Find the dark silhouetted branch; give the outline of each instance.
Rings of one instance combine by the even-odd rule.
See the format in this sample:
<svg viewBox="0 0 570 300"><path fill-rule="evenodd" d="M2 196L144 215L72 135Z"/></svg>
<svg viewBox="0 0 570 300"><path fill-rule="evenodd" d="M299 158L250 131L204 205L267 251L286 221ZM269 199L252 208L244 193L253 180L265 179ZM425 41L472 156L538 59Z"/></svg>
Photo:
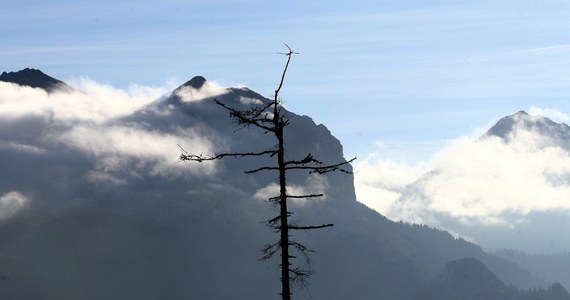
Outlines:
<svg viewBox="0 0 570 300"><path fill-rule="evenodd" d="M286 198L300 199L307 198L323 197L325 195L323 194L310 194L306 195L286 195ZM275 201L280 199L280 196L275 196L277 197L272 197L268 199L271 201Z"/></svg>
<svg viewBox="0 0 570 300"><path fill-rule="evenodd" d="M313 157L311 153L309 153L304 159L300 160L293 160L285 162L285 165L302 165L311 163L322 164L322 162L317 160Z"/></svg>
<svg viewBox="0 0 570 300"><path fill-rule="evenodd" d="M259 168L247 171L244 172L247 174L251 174L256 173L261 171L270 170L279 170L279 167L261 167Z"/></svg>
<svg viewBox="0 0 570 300"><path fill-rule="evenodd" d="M298 199L309 198L322 197L325 195L323 194L309 194L307 195L287 195L287 198L293 198Z"/></svg>
<svg viewBox="0 0 570 300"><path fill-rule="evenodd" d="M186 151L179 145L178 146L182 152L179 158L182 161L194 161L198 162L209 161L220 159L226 157L231 157L235 158L251 156L261 156L266 155L273 156L277 154L277 150L268 150L260 152L255 152L233 153L224 153L211 156L206 156L202 154L191 154Z"/></svg>
<svg viewBox="0 0 570 300"><path fill-rule="evenodd" d="M310 174L311 173L323 174L335 171L337 171L348 174L353 174L352 171L349 171L342 168L341 167L349 164L355 160L357 158L353 158L348 161L336 164L324 166L296 166L286 167L286 170L308 170Z"/></svg>
<svg viewBox="0 0 570 300"><path fill-rule="evenodd" d="M273 123L272 119L264 117L260 119L259 116L266 111L262 111L255 109L254 112L248 111L241 111L234 108L230 107L216 99L214 99L215 103L221 106L230 112L230 116L237 121L238 124L248 126L252 125L262 129L269 132L275 132L276 128L265 125L262 123Z"/></svg>
<svg viewBox="0 0 570 300"><path fill-rule="evenodd" d="M287 228L294 230L308 230L319 229L323 228L330 227L334 226L334 224L321 224L323 225L311 226L299 226L289 225L289 227Z"/></svg>
<svg viewBox="0 0 570 300"><path fill-rule="evenodd" d="M280 250L281 246L280 241L277 241L272 244L267 244L262 250L263 256L258 260L266 260L270 258Z"/></svg>

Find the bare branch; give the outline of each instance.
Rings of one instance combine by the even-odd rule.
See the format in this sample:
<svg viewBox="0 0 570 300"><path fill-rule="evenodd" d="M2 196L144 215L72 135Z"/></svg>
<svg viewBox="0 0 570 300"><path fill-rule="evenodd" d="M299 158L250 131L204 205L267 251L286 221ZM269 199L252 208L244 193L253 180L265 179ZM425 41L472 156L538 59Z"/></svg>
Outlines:
<svg viewBox="0 0 570 300"><path fill-rule="evenodd" d="M305 263L308 264L310 264L310 260L309 253L311 253L315 252L304 245L298 242L293 241L289 241L289 246L291 246L297 250L305 259Z"/></svg>
<svg viewBox="0 0 570 300"><path fill-rule="evenodd" d="M301 226L289 225L288 228L294 230L308 230L319 229L323 228L330 227L334 226L334 224L321 224L323 225L311 226Z"/></svg>
<svg viewBox="0 0 570 300"><path fill-rule="evenodd" d="M287 56L287 61L281 77L280 83L278 87L275 91L275 100L277 103L278 97L278 95L283 85L285 77L291 58L293 54L299 54L295 52L286 44L283 44L288 48L288 52L286 53L281 53L286 56Z"/></svg>
<svg viewBox="0 0 570 300"><path fill-rule="evenodd" d="M309 153L304 159L300 160L293 160L285 162L285 165L302 165L310 163L322 164L322 162L315 159L311 153Z"/></svg>
<svg viewBox="0 0 570 300"><path fill-rule="evenodd" d="M357 158L353 158L348 161L336 164L324 166L296 166L286 167L286 170L308 170L310 174L311 173L325 174L326 173L337 171L348 174L353 174L352 171L349 171L342 168L341 167L351 163L352 162Z"/></svg>
<svg viewBox="0 0 570 300"><path fill-rule="evenodd" d="M247 174L251 174L266 170L279 170L279 167L261 167L259 168L247 171L244 172Z"/></svg>
<svg viewBox="0 0 570 300"><path fill-rule="evenodd" d="M198 162L209 161L220 159L226 157L231 157L235 158L251 156L261 156L266 155L273 156L277 154L277 150L268 150L260 152L254 152L232 153L223 153L211 156L206 156L202 154L190 154L179 145L178 146L182 152L179 158L182 161L194 161Z"/></svg>
<svg viewBox="0 0 570 300"><path fill-rule="evenodd" d="M281 241L277 241L272 244L267 244L262 250L263 256L258 260L266 260L272 257L279 251L281 247L280 242Z"/></svg>
<svg viewBox="0 0 570 300"><path fill-rule="evenodd" d="M291 281L293 284L298 286L302 288L306 288L309 284L310 283L306 280L314 273L310 270L301 268L294 268L290 270L292 276L291 277Z"/></svg>
<svg viewBox="0 0 570 300"><path fill-rule="evenodd" d="M356 159L356 157L347 161L336 164L323 166L311 166L297 165L286 167L285 166L285 170L307 170L311 173L323 174L331 172L337 171L348 174L353 174L353 172L346 170L340 167L350 164ZM244 172L247 174L258 173L256 172L264 171L279 170L279 167L261 167L256 169L251 170Z"/></svg>
<svg viewBox="0 0 570 300"><path fill-rule="evenodd" d="M276 223L280 220L281 216L276 216L278 217L275 217L266 221L264 221L270 225L272 225Z"/></svg>
<svg viewBox="0 0 570 300"><path fill-rule="evenodd" d="M310 194L306 195L286 195L286 198L302 199L307 198L321 197L325 195L323 194ZM273 201L280 200L280 196L275 196L277 197L272 197L268 199L271 201Z"/></svg>
<svg viewBox="0 0 570 300"><path fill-rule="evenodd" d="M271 123L271 119L265 118L259 119L259 117L263 111L255 110L249 110L243 111L230 107L216 99L214 99L215 103L221 106L230 112L230 116L234 119L240 124L247 126L252 125L267 131L271 132L275 132L276 128L264 125L261 123Z"/></svg>
<svg viewBox="0 0 570 300"><path fill-rule="evenodd" d="M291 198L300 199L307 198L322 197L325 195L323 194L309 194L307 195L287 195L287 198Z"/></svg>

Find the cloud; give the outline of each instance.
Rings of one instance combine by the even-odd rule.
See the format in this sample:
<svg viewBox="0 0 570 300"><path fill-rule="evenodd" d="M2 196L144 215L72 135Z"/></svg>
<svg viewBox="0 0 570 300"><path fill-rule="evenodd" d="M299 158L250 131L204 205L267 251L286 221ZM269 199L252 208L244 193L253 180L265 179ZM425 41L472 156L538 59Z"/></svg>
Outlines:
<svg viewBox="0 0 570 300"><path fill-rule="evenodd" d="M379 155L375 154L357 164L355 179L357 198L365 204L392 219L432 225L455 232L465 237L469 237L489 248L508 247L505 240L491 234L505 234L537 222L544 222L544 216L555 212L570 217L570 151L559 137L551 138L520 122L505 140L495 136L480 139L464 136L454 141L425 162L411 165L378 159ZM554 230L531 237L535 241L542 239L559 239L561 233Z"/></svg>
<svg viewBox="0 0 570 300"><path fill-rule="evenodd" d="M165 124L157 120L170 117L177 111L173 105L157 105L167 92L173 89L172 83L156 87L133 85L124 90L97 83L87 78L81 77L67 81L77 90L70 92L57 92L48 94L42 89L19 86L15 84L0 82L0 149L36 155L61 152L69 148L77 151L72 155L81 155L92 160L95 169L84 175L89 181L123 184L125 179L117 177L117 172L138 176L145 172L151 175L171 176L212 175L216 170L216 162L200 164L191 167L176 162L180 153L179 144L185 149L198 153L211 153L214 147L219 148L222 144L204 124L189 124L185 127ZM216 95L226 90L212 83L192 96Z"/></svg>
<svg viewBox="0 0 570 300"><path fill-rule="evenodd" d="M305 185L287 185L287 191L288 195L295 196L310 195L323 194L323 197L299 198L289 198L289 202L295 205L301 206L305 205L311 201L321 201L327 198L326 192L328 188L328 182L327 177L322 175L313 174L307 177ZM276 183L272 183L258 190L254 195L254 199L265 201L273 197L279 196L279 185Z"/></svg>
<svg viewBox="0 0 570 300"><path fill-rule="evenodd" d="M553 109L546 108L542 108L534 107L534 106L529 109L529 114L531 115L548 117L554 121L559 122L568 122L570 119L570 117L566 114L560 111Z"/></svg>
<svg viewBox="0 0 570 300"><path fill-rule="evenodd" d="M390 207L382 212L395 219L411 219L421 222L430 221L429 213L442 213L466 221L488 223L504 222L506 224L513 220L501 217L508 215L511 219L513 213L521 218L532 211L564 210L570 212L570 182L570 153L565 149L555 146L553 141L531 130L518 127L507 142L497 137L491 137L481 140L474 140L470 138L460 138L431 158L430 162L411 166L387 161L365 161L358 165L360 172L357 186L373 187L403 196L399 201L392 200ZM436 172L429 173L422 178L417 175L428 169L427 164ZM419 178L415 185L416 190L410 190L410 186L405 186L415 182ZM374 196L363 194L364 199ZM417 197L430 199L420 201Z"/></svg>
<svg viewBox="0 0 570 300"><path fill-rule="evenodd" d="M357 199L368 206L378 211L385 213L400 196L407 186L413 182L423 174L429 170L428 165L424 162L413 165L380 159L380 154L373 153L368 155L365 159L358 161L355 166L355 184Z"/></svg>
<svg viewBox="0 0 570 300"><path fill-rule="evenodd" d="M82 124L76 125L70 129L52 136L51 138L59 141L64 144L85 152L96 159L98 169L109 171L126 171L135 172L143 170L148 171L152 175L180 175L187 172L198 174L212 175L215 170L215 163L199 164L192 168L176 162L180 151L176 144L189 145L185 148L197 153L212 153L213 149L211 142L205 135L193 128L179 128L172 132L167 133L152 129L147 129L135 124L123 125L110 125L106 126Z"/></svg>
<svg viewBox="0 0 570 300"><path fill-rule="evenodd" d="M15 215L29 203L29 199L24 196L20 193L16 191L13 191L0 195L0 222L8 219Z"/></svg>
<svg viewBox="0 0 570 300"><path fill-rule="evenodd" d="M264 103L259 99L257 99L249 97L245 97L241 96L239 99L240 102L245 105L253 105L251 104L260 105Z"/></svg>
<svg viewBox="0 0 570 300"><path fill-rule="evenodd" d="M190 102L199 101L215 96L226 94L229 90L223 87L214 82L207 81L198 89L191 86L184 86L181 88L176 90L175 93L184 102Z"/></svg>
<svg viewBox="0 0 570 300"><path fill-rule="evenodd" d="M570 175L570 157L567 151L559 147L542 147L546 142L538 134L524 130L517 132L509 144L496 137L489 138L482 141L474 141L463 139L457 141L447 149L438 154L434 159L434 166L438 171L430 176L429 180L422 181L422 191L432 200L425 209L436 212L449 214L450 216L467 220L486 223L499 222L509 223L513 220L502 217L514 213L522 218L531 211L561 210L570 211L570 201L566 201L570 195L570 187L566 182Z"/></svg>
<svg viewBox="0 0 570 300"><path fill-rule="evenodd" d="M68 93L62 92L49 94L38 88L25 87L10 83L0 82L0 118L16 118L28 115L50 115L55 121L89 121L101 123L109 119L127 115L162 96L171 88L170 84L159 87L148 87L132 85L126 90L117 89L110 86L97 83L87 78L70 79L70 82L78 91Z"/></svg>

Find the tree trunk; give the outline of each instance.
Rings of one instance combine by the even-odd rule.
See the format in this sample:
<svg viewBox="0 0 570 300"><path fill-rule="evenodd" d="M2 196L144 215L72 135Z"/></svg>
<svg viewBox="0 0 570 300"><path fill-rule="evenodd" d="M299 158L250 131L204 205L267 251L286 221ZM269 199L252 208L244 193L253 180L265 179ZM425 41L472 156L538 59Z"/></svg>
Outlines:
<svg viewBox="0 0 570 300"><path fill-rule="evenodd" d="M283 300L291 300L290 283L289 242L287 201L286 178L286 172L285 168L283 127L278 123L276 132L276 136L278 140L278 159L279 171L280 193L280 198L279 202L280 208L280 231L281 265L281 275L282 291L281 295Z"/></svg>

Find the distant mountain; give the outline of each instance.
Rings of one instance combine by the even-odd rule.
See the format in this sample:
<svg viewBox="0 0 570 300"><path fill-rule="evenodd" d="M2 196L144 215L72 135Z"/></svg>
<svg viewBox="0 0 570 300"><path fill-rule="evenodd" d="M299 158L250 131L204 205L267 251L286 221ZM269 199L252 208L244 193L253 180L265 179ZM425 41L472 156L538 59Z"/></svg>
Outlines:
<svg viewBox="0 0 570 300"><path fill-rule="evenodd" d="M458 260L452 261L446 264L442 273L429 283L427 287L418 295L417 299L430 300L442 299L451 300L472 300L476 299L497 300L501 300L510 299L509 294L513 294L515 291L509 288L495 275L490 271L480 262L473 258L466 258Z"/></svg>
<svg viewBox="0 0 570 300"><path fill-rule="evenodd" d="M31 68L26 68L16 72L3 72L0 76L0 81L14 83L23 86L27 86L35 88L40 88L45 90L50 93L56 91L56 90L69 92L73 90L71 87L64 82L49 76L39 70Z"/></svg>
<svg viewBox="0 0 570 300"><path fill-rule="evenodd" d="M535 274L551 281L559 281L564 287L570 287L570 252L546 255L533 255L527 254L521 251L513 250L508 250L504 249L492 253L496 255L514 262Z"/></svg>
<svg viewBox="0 0 570 300"><path fill-rule="evenodd" d="M552 139L552 144L559 145L563 145L570 149L570 127L563 123L557 123L546 117L536 116L530 115L524 111L519 111L519 112L501 119L480 138L483 139L495 136L500 138L508 142L513 138L513 133L521 129L534 132L546 137Z"/></svg>
<svg viewBox="0 0 570 300"><path fill-rule="evenodd" d="M244 109L254 106L263 107L269 100L248 88L218 88L198 76L177 88L173 93L127 115L100 122L56 119L50 112L4 117L0 108L0 269L0 299L257 299L278 298L279 274L276 261L259 262L260 249L278 237L262 223L276 214L266 199L273 193L275 174L243 175L244 171L271 163L272 158L230 159L208 164L184 164L176 162L179 144L190 152L249 151L274 147L275 141L263 132L235 127L226 111L212 101L213 97L229 106ZM449 233L424 226L393 222L356 201L352 174L310 175L296 172L288 178L292 190L325 193L325 199L291 203L294 221L311 224L335 223L334 227L316 232L295 234L294 238L316 251L310 264L315 271L309 290L295 290L294 299L408 299L440 273L448 261L471 257L483 262L502 281L524 288L545 287L548 283L507 260L485 253L477 245L454 237ZM287 112L291 119L285 133L287 156L293 159L311 153L324 163L344 161L342 145L323 124L315 124L310 117ZM493 284L480 287L495 289Z"/></svg>
<svg viewBox="0 0 570 300"><path fill-rule="evenodd" d="M444 155L439 157L441 167L428 172L405 188L398 200L393 203L389 216L412 216L414 221L446 229L476 242L486 249L516 248L531 253L554 253L570 249L570 240L562 237L567 236L570 225L568 210L563 202L570 187L570 174L568 170L570 150L570 127L563 123L557 123L546 117L531 115L523 111L502 118L486 132L463 149L450 147L454 152L447 156L454 160L448 162ZM559 277L558 281L566 281Z"/></svg>
<svg viewBox="0 0 570 300"><path fill-rule="evenodd" d="M463 259L449 262L445 266L443 272L430 282L425 288L421 289L413 299L422 300L438 300L442 299L451 300L521 300L530 299L534 300L545 299L570 299L570 296L564 288L558 284L553 284L547 289L534 289L526 291L522 291L513 286L507 286L496 276L491 272L480 262L473 258L465 258Z"/></svg>

